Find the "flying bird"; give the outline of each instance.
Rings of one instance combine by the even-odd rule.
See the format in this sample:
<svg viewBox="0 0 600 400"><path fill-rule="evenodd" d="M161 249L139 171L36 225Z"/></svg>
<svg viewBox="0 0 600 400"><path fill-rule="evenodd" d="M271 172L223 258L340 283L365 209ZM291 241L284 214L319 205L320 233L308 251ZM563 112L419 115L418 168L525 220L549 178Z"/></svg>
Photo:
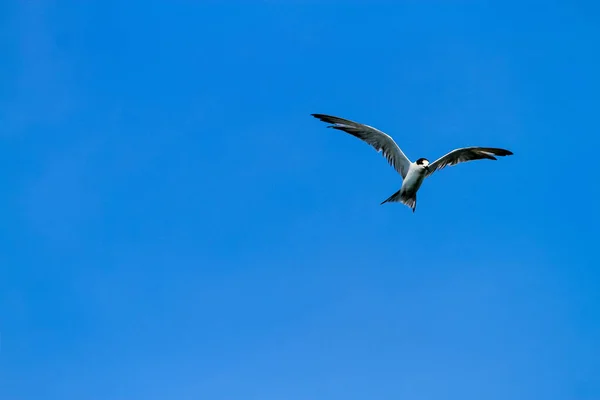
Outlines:
<svg viewBox="0 0 600 400"><path fill-rule="evenodd" d="M399 173L403 180L401 188L395 193L381 203L394 202L399 202L411 208L414 214L416 209L417 199L417 193L426 177L430 176L435 172L444 168L448 165L452 166L464 162L483 159L497 160L496 156L507 156L514 155L511 151L499 148L483 147L468 147L456 149L450 152L431 163L425 158L420 158L412 163L391 137L385 133L373 127L338 117L322 114L310 114L314 117L324 122L333 124L327 127L346 132L362 140L370 145L383 155L391 166Z"/></svg>

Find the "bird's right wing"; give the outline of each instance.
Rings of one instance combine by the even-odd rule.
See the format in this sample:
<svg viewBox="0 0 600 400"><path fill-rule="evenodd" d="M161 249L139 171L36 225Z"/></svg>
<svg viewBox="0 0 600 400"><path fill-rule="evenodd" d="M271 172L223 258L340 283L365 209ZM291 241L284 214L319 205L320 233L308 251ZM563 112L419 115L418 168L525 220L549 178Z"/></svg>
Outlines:
<svg viewBox="0 0 600 400"><path fill-rule="evenodd" d="M444 168L449 165L452 166L461 163L476 160L484 159L497 160L496 156L509 156L514 154L511 151L499 148L481 147L467 147L454 150L441 157L429 165L427 170L426 177L431 175L436 171Z"/></svg>
<svg viewBox="0 0 600 400"><path fill-rule="evenodd" d="M348 133L366 142L379 152L381 151L391 166L393 166L400 175L405 178L411 162L391 137L383 132L373 127L338 117L322 114L310 114L314 117L324 122L333 124L329 128L337 129Z"/></svg>

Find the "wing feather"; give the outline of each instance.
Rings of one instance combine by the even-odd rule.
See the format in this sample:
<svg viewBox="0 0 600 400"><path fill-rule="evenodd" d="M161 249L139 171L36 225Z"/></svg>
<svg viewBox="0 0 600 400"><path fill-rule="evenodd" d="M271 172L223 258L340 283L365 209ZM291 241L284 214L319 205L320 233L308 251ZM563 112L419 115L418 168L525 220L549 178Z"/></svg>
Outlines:
<svg viewBox="0 0 600 400"><path fill-rule="evenodd" d="M338 117L322 114L310 114L314 117L324 122L334 124L328 127L339 130L341 130L362 140L370 145L383 155L391 166L405 179L411 162L391 137L385 133L373 127Z"/></svg>
<svg viewBox="0 0 600 400"><path fill-rule="evenodd" d="M444 168L449 165L452 166L464 162L483 159L497 160L496 156L509 156L514 154L511 151L499 148L483 147L467 147L453 150L432 163L428 166L429 170L426 176L429 176L436 171Z"/></svg>

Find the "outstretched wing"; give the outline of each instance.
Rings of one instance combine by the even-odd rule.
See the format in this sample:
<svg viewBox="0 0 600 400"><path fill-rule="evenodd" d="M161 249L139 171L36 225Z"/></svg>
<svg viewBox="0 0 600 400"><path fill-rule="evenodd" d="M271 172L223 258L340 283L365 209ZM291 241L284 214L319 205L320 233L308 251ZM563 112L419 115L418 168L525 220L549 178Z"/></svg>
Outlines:
<svg viewBox="0 0 600 400"><path fill-rule="evenodd" d="M499 148L479 147L467 147L458 149L452 151L430 164L429 164L426 176L429 176L436 171L444 168L449 165L452 166L464 162L483 159L497 160L496 156L509 156L514 154L511 151Z"/></svg>
<svg viewBox="0 0 600 400"><path fill-rule="evenodd" d="M364 141L373 147L379 152L381 151L391 166L393 166L400 175L405 178L411 162L401 150L391 137L383 132L370 126L345 119L333 116L322 114L310 114L314 117L324 122L331 123L330 128L337 129L348 133Z"/></svg>

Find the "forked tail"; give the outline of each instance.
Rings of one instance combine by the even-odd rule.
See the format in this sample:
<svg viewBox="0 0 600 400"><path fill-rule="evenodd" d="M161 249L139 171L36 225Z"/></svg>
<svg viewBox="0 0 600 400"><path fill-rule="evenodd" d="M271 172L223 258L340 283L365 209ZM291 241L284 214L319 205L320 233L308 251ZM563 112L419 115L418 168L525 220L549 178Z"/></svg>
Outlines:
<svg viewBox="0 0 600 400"><path fill-rule="evenodd" d="M409 195L406 193L402 193L402 188L395 193L381 203L381 205L388 202L400 202L405 205L409 207L415 212L416 208L417 199L416 197L416 193Z"/></svg>

